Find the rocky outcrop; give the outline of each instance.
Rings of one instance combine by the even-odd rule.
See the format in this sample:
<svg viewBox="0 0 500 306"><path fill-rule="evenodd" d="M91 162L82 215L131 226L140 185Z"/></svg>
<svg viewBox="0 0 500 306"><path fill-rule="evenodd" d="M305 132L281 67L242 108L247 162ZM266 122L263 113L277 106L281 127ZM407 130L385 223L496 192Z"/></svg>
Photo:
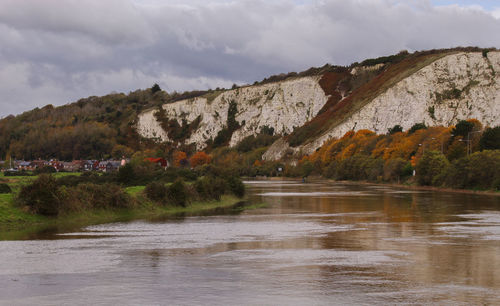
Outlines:
<svg viewBox="0 0 500 306"><path fill-rule="evenodd" d="M314 76L310 77L304 77L273 83L255 86L249 86L223 92L216 96L204 96L162 105L168 119L176 119L181 125L183 118L188 124L200 117L200 122L197 127L186 140L186 144L195 143L198 150L204 148L208 140L216 137L218 133L226 126L229 104L233 100L237 106L237 113L235 117L241 127L233 133L230 142L230 146L234 146L247 136L259 133L262 127L274 128L275 133L284 135L292 132L295 127L299 127L316 115L326 102L328 98L318 83L322 76ZM151 109L140 114L136 127L141 136L155 139L159 141L170 141L168 134L164 131L154 115L157 110Z"/></svg>
<svg viewBox="0 0 500 306"><path fill-rule="evenodd" d="M484 57L481 52L461 53L450 54L439 59L419 70L382 93L342 122L338 122L320 136L310 140L303 145L293 149L296 153L309 154L313 152L330 138L343 136L347 131L354 130L367 129L380 133L385 133L390 128L398 124L402 126L405 130L417 123L423 122L428 125L440 125L449 126L461 119L475 118L487 125L493 126L500 125L500 52L491 51ZM286 142L276 141L265 154L263 158L269 160L280 159L286 151L291 149Z"/></svg>

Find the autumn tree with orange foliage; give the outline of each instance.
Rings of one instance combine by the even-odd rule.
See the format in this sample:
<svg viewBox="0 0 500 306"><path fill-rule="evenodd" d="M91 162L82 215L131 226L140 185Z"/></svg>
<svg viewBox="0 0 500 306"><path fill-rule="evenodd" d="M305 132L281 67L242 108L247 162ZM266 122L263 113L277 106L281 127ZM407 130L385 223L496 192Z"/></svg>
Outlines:
<svg viewBox="0 0 500 306"><path fill-rule="evenodd" d="M176 151L175 153L174 151L173 158L174 166L178 167L187 165L188 162L187 155L185 152L181 151Z"/></svg>
<svg viewBox="0 0 500 306"><path fill-rule="evenodd" d="M210 163L211 159L211 158L209 155L202 151L195 153L190 159L190 163L192 167L194 167Z"/></svg>

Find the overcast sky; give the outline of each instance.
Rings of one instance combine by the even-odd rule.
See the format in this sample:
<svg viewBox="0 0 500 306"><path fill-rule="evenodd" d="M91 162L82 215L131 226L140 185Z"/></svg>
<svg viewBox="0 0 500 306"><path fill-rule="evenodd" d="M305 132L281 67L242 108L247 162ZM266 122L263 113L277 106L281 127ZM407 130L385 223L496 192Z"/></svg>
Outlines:
<svg viewBox="0 0 500 306"><path fill-rule="evenodd" d="M0 0L0 117L21 112L48 104L61 105L92 95L102 95L113 92L129 92L136 89L151 87L155 82L169 92L230 86L234 83L251 83L273 74L302 70L327 63L345 65L368 58L392 54L404 49L409 51L460 46L500 47L500 1L414 0L156 0Z"/></svg>

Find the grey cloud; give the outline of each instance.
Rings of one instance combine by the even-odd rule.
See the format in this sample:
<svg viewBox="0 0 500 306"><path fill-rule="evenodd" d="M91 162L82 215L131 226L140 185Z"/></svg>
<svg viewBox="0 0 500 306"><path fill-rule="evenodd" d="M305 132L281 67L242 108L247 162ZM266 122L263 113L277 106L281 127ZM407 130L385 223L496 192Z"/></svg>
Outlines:
<svg viewBox="0 0 500 306"><path fill-rule="evenodd" d="M487 47L500 45L500 21L493 14L477 8L445 7L432 7L428 1L365 0L353 1L337 0L305 1L280 0L276 1L220 1L178 0L165 1L147 0L111 1L3 0L0 5L0 114L16 113L49 103L58 105L90 95L100 95L115 91L125 92L151 86L155 81L169 91L195 89L230 85L234 82L253 82L271 74L301 70L327 63L345 65L368 58L395 53L403 49L416 50L471 45Z"/></svg>

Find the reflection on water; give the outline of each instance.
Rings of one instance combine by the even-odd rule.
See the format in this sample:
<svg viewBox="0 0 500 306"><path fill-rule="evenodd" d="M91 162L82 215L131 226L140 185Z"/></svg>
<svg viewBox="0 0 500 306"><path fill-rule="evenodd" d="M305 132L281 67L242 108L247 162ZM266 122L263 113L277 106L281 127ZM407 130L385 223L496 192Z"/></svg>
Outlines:
<svg viewBox="0 0 500 306"><path fill-rule="evenodd" d="M42 240L0 241L0 304L12 305L95 304L181 304L186 305L209 304L425 304L494 304L500 301L500 207L500 197L401 190L380 186L330 184L319 182L304 184L292 181L266 181L262 182L247 182L252 203L267 202L267 207L238 214L177 218L152 222L143 221L118 223L87 227L78 232L46 234Z"/></svg>

